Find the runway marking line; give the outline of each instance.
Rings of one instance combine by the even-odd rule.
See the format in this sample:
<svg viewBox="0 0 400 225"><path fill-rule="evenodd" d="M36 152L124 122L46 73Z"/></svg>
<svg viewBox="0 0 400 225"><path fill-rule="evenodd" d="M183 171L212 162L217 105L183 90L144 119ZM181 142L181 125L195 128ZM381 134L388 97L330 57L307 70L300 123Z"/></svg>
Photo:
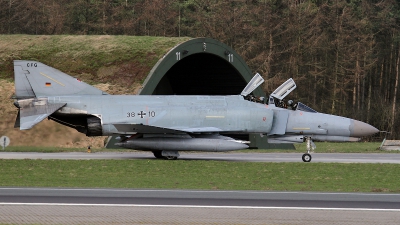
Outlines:
<svg viewBox="0 0 400 225"><path fill-rule="evenodd" d="M212 206L190 205L159 205L137 204L87 204L65 203L8 203L0 202L0 206L89 206L112 207L150 207L157 208L155 207L166 208L204 208L227 209L276 209L299 210L319 210L330 211L328 210L337 211L375 211L396 212L400 212L400 209L384 209L362 208L331 208L309 207L270 207L248 206Z"/></svg>
<svg viewBox="0 0 400 225"><path fill-rule="evenodd" d="M285 192L273 191L269 192L263 191L251 191L229 190L222 190L218 191L208 190L187 190L157 189L118 189L96 188L18 188L8 187L1 188L0 186L0 190L26 190L39 191L43 190L54 191L88 191L92 192L94 191L117 192L169 192L200 193L234 193L257 194L290 194L313 195L345 195L368 196L400 196L400 193L377 193L379 194L371 193L367 193L335 192L299 192L293 191Z"/></svg>

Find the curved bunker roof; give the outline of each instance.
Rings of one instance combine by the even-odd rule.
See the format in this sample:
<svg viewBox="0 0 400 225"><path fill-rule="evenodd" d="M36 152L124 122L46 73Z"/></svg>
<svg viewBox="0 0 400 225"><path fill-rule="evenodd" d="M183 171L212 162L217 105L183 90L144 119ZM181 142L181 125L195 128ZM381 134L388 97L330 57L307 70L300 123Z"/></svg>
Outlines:
<svg viewBox="0 0 400 225"><path fill-rule="evenodd" d="M152 69L144 82L143 87L138 94L145 95L169 95L173 94L180 95L235 95L240 94L243 89L253 76L253 75L246 63L232 48L216 40L208 38L197 38L182 43L174 47L159 60ZM252 92L258 96L266 96L260 87Z"/></svg>
<svg viewBox="0 0 400 225"><path fill-rule="evenodd" d="M254 75L241 56L236 53L232 48L216 40L208 38L197 38L181 43L174 47L159 60L152 69L145 80L142 88L139 92L140 95L237 95L241 93L244 88ZM262 137L258 135L252 134L242 138L251 140L250 148L259 148L266 149L270 148L277 149L295 149L292 144L268 144L266 136ZM261 87L259 87L252 92L257 96L266 96Z"/></svg>

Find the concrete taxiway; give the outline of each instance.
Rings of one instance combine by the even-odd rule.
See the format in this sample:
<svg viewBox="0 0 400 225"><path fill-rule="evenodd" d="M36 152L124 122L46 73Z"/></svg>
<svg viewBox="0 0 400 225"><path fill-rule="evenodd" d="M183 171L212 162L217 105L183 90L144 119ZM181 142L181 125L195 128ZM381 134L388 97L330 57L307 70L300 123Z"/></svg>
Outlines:
<svg viewBox="0 0 400 225"><path fill-rule="evenodd" d="M400 224L400 194L338 193L230 191L172 190L152 190L106 189L0 188L0 224L140 224L317 224ZM84 153L80 152L66 153L20 153L0 152L0 158L7 159L68 159L73 160L106 159L137 159L156 160L150 152L114 152ZM295 153L246 153L234 152L232 153L182 153L180 160L246 161L254 162L301 162L301 154ZM363 163L400 163L400 154L392 154L314 153L312 162Z"/></svg>
<svg viewBox="0 0 400 225"><path fill-rule="evenodd" d="M99 189L8 188L0 188L0 223L27 224L33 223L38 224L126 224L130 223L153 224L205 224L209 223L218 224L343 224L398 224L400 220L400 194L335 193L297 192L229 191L173 190Z"/></svg>
<svg viewBox="0 0 400 225"><path fill-rule="evenodd" d="M100 152L92 153L78 152L58 153L12 152L0 152L0 159L68 159L73 160L106 159L152 159L156 160L151 152ZM300 153L239 153L235 152L221 153L189 153L181 152L180 155L179 160L207 160L230 161L266 162L302 162L301 158L302 154ZM366 154L356 153L312 153L312 163L324 162L325 163L391 163L400 164L400 154L392 153L370 153Z"/></svg>

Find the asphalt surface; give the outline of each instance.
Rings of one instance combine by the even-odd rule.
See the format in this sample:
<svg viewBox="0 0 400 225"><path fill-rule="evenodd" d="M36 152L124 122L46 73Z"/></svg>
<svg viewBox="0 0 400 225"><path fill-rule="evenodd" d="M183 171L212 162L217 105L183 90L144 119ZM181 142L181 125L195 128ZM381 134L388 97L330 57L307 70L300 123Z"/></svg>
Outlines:
<svg viewBox="0 0 400 225"><path fill-rule="evenodd" d="M335 193L299 192L226 191L176 190L97 189L24 188L0 188L0 223L25 224L33 223L38 224L130 224L138 223L143 224L398 224L400 220L400 194Z"/></svg>
<svg viewBox="0 0 400 225"><path fill-rule="evenodd" d="M399 209L400 213L400 194L383 194L353 193L329 193L307 192L274 192L252 191L215 191L193 190L153 190L119 189L95 189L29 188L0 188L0 202L5 203L62 203L85 204L131 204L154 205L183 205L188 206L192 205L203 206L230 206L275 207L312 207L335 208Z"/></svg>
<svg viewBox="0 0 400 225"><path fill-rule="evenodd" d="M294 192L228 191L172 190L98 189L28 188L0 188L0 224L140 224L317 224L400 224L400 194L340 193ZM70 159L74 160L105 159L139 159L156 160L150 152L138 152L66 153L20 153L0 152L0 158L7 159ZM181 153L180 160L250 161L255 162L301 162L301 154L295 153L234 153ZM363 163L400 163L400 154L390 154L314 153L312 162Z"/></svg>
<svg viewBox="0 0 400 225"><path fill-rule="evenodd" d="M69 159L73 160L106 159L152 159L156 160L151 152L101 152L89 153L79 152L57 153L4 152L0 152L0 159ZM302 154L296 153L239 153L235 152L221 153L190 153L180 152L179 160L205 160L228 161L238 161L261 162L302 162L301 158ZM312 153L312 163L324 162L325 163L391 163L400 164L400 154L390 153L370 153L366 154L354 153Z"/></svg>

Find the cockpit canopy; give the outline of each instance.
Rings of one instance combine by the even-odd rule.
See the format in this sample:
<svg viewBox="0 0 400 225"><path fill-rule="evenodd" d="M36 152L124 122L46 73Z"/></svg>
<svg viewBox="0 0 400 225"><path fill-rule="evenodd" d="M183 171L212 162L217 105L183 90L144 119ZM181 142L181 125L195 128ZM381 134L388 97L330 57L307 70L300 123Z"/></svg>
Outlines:
<svg viewBox="0 0 400 225"><path fill-rule="evenodd" d="M293 104L294 103L289 104L290 101L293 102L293 101L289 100L287 104L284 100L280 100L270 96L268 104L271 105L275 105L276 107L293 110L295 111L296 110L308 112L314 113L318 113L317 111L306 105L300 102Z"/></svg>
<svg viewBox="0 0 400 225"><path fill-rule="evenodd" d="M241 94L245 99L251 101L271 105L278 107L287 109L304 111L306 112L317 113L317 111L300 102L293 104L293 100L289 100L287 105L283 99L297 87L293 79L291 78L278 87L269 97L268 101L262 97L256 97L250 94L257 87L264 82L264 79L257 73L251 80L244 89Z"/></svg>
<svg viewBox="0 0 400 225"><path fill-rule="evenodd" d="M299 103L298 101L297 106L295 110L305 111L306 112L317 113L317 111L300 102Z"/></svg>

